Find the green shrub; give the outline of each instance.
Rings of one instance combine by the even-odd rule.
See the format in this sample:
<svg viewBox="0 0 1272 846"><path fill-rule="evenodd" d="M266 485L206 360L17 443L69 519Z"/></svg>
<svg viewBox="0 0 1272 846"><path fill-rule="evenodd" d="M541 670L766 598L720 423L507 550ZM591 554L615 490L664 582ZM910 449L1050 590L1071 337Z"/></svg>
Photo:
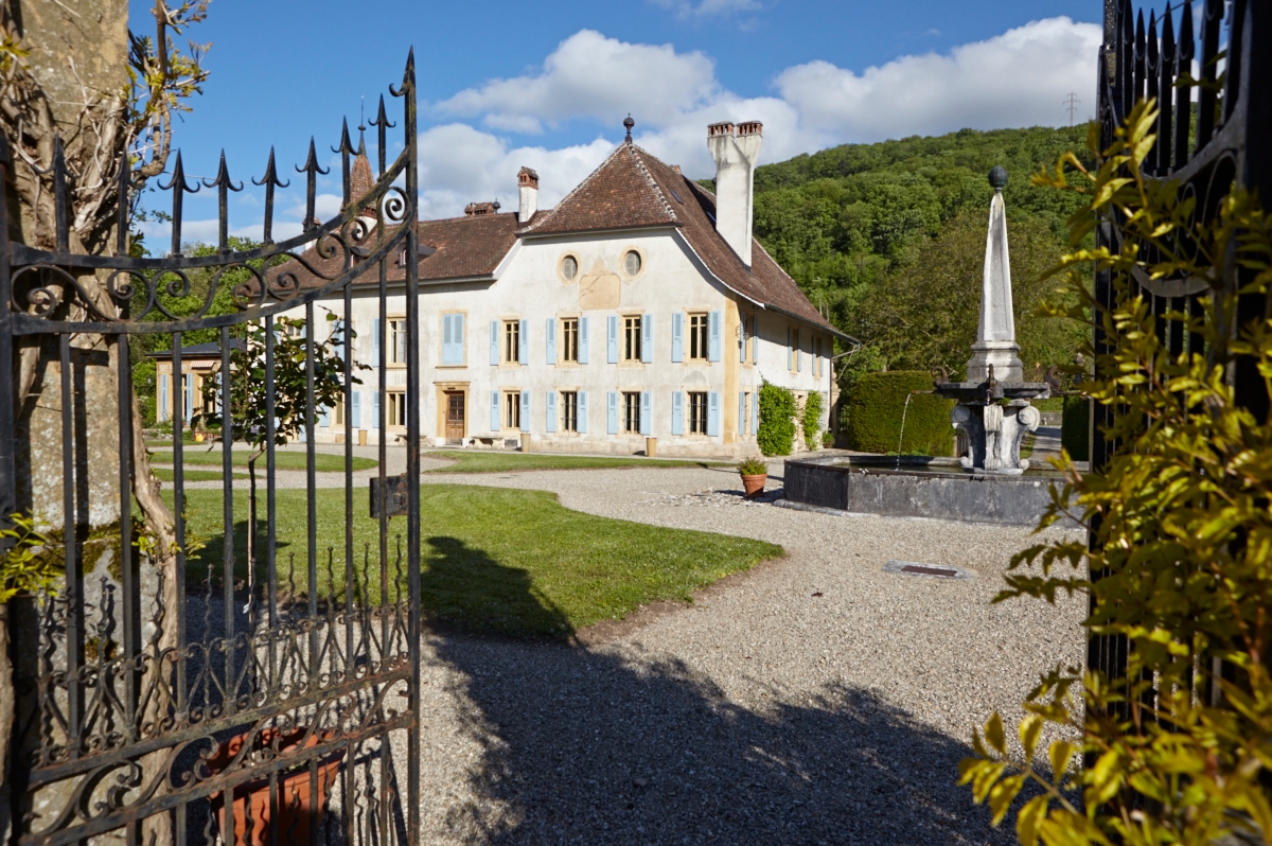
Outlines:
<svg viewBox="0 0 1272 846"><path fill-rule="evenodd" d="M932 374L922 371L891 371L867 374L859 378L845 406L847 410L847 447L858 451L887 454L898 452L903 414L905 418L904 443L900 443L901 454L951 455L953 451L953 430L949 416L953 401L929 394L911 394L915 391L931 390Z"/></svg>
<svg viewBox="0 0 1272 846"><path fill-rule="evenodd" d="M757 457L752 457L743 460L737 464L737 469L740 475L763 475L767 474L767 463Z"/></svg>
<svg viewBox="0 0 1272 846"><path fill-rule="evenodd" d="M822 406L822 395L818 392L810 392L807 397L804 408L802 423L806 447L810 450L816 449L820 440L818 436Z"/></svg>
<svg viewBox="0 0 1272 846"><path fill-rule="evenodd" d="M823 448L832 448L835 444L835 437L834 433L830 431L823 432L822 441Z"/></svg>
<svg viewBox="0 0 1272 846"><path fill-rule="evenodd" d="M794 397L791 391L765 382L759 391L760 405L760 420L757 436L757 444L764 455L787 455L791 454L795 433L794 419L796 412Z"/></svg>
<svg viewBox="0 0 1272 846"><path fill-rule="evenodd" d="M1064 397L1061 440L1062 446L1074 461L1089 461L1090 415L1090 400L1084 397Z"/></svg>

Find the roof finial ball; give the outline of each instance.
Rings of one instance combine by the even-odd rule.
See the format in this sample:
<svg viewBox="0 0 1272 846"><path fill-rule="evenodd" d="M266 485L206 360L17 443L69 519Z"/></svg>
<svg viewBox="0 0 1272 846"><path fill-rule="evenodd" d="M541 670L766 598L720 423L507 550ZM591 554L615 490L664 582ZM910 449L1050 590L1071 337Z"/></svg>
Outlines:
<svg viewBox="0 0 1272 846"><path fill-rule="evenodd" d="M990 184L996 192L1001 192L1008 182L1008 172L1001 166L994 166L988 174L988 180Z"/></svg>
<svg viewBox="0 0 1272 846"><path fill-rule="evenodd" d="M629 113L623 122L623 124L626 129L626 136L625 141L628 143L632 142L632 128L635 126L635 122Z"/></svg>

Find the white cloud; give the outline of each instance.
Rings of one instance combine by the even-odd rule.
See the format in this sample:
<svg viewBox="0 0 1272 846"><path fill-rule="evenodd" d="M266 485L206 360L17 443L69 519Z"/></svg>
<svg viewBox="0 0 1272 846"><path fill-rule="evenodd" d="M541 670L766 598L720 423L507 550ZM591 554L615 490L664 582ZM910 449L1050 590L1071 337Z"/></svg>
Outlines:
<svg viewBox="0 0 1272 846"><path fill-rule="evenodd" d="M610 141L599 138L590 143L555 149L525 146L512 148L502 139L464 124L454 123L430 128L419 135L419 153L421 169L420 218L427 219L457 216L468 202L499 199L504 211L514 211L518 201L516 174L522 166L528 166L541 174L539 207L551 207L596 168L615 147Z"/></svg>
<svg viewBox="0 0 1272 846"><path fill-rule="evenodd" d="M1060 103L1070 91L1087 92L1093 82L1101 33L1099 26L1061 17L1031 22L989 39L956 47L947 55L932 53L902 57L857 73L820 60L788 68L774 79L775 96L743 97L724 88L715 77L714 61L700 52L677 53L672 45L630 44L584 29L562 42L537 71L466 90L432 107L438 113L479 120L485 129L457 122L433 127L420 134L422 218L455 216L467 202L500 198L509 211L516 202L515 174L522 164L537 169L541 178L541 208L554 204L600 163L622 136L621 117L629 112L637 119L636 141L669 163L681 165L690 177L710 176L714 168L705 145L705 126L715 121L760 119L765 125L762 161L775 162L837 144L955 131L967 127L979 129L1066 124L1069 118ZM514 145L500 133L534 133L570 121L596 121L605 128L595 140L558 149ZM665 0L692 9L741 6L737 0L704 0L697 4Z"/></svg>
<svg viewBox="0 0 1272 846"><path fill-rule="evenodd" d="M761 11L763 5L757 0L700 0L696 4L688 0L652 0L656 5L672 10L679 19L715 17L723 17L736 13Z"/></svg>
<svg viewBox="0 0 1272 846"><path fill-rule="evenodd" d="M969 127L982 129L1037 125L1059 125L1066 117L1057 104L1071 91L1088 91L1094 82L1097 52L1102 38L1101 27L1060 17L1030 23L990 39L954 48L948 56L934 53L902 57L858 74L820 60L790 68L779 75L775 83L783 98L799 111L804 128L832 133L846 140L870 141L916 134L934 134Z"/></svg>
<svg viewBox="0 0 1272 846"><path fill-rule="evenodd" d="M677 53L672 45L630 44L585 28L564 41L547 57L539 73L507 79L492 80L480 87L467 89L433 106L441 114L465 117L483 116L485 125L496 130L532 133L541 131L543 122L553 127L566 120L589 118L617 125L627 113L639 114L642 120L658 123L674 120L679 114L709 101L720 93L714 74L714 62L701 52Z"/></svg>

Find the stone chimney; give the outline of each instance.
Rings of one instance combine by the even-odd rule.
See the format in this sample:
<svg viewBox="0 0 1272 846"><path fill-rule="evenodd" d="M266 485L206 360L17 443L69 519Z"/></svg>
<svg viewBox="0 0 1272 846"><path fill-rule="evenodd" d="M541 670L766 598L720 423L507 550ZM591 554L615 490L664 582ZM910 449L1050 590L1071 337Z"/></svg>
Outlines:
<svg viewBox="0 0 1272 846"><path fill-rule="evenodd" d="M750 267L752 256L753 200L753 176L762 142L762 124L756 120L735 125L729 122L712 124L708 127L708 145L716 165L716 229L746 266Z"/></svg>
<svg viewBox="0 0 1272 846"><path fill-rule="evenodd" d="M519 223L524 224L528 223L537 210L537 200L539 180L537 172L532 169L523 166L518 173L519 199L520 199L518 219Z"/></svg>
<svg viewBox="0 0 1272 846"><path fill-rule="evenodd" d="M501 206L497 200L492 202L473 202L468 204L465 208L465 216L478 216L491 215L497 213Z"/></svg>

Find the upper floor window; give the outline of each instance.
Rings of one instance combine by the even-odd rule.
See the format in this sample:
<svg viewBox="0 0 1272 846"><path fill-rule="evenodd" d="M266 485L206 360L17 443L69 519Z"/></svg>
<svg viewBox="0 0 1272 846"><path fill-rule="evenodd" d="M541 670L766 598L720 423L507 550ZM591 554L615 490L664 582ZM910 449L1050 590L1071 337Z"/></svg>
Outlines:
<svg viewBox="0 0 1272 846"><path fill-rule="evenodd" d="M708 360L709 326L709 317L707 313L690 314L689 319L690 330L689 357L692 360Z"/></svg>
<svg viewBox="0 0 1272 846"><path fill-rule="evenodd" d="M643 265L642 258L639 252L635 250L628 250L624 256L624 268L627 276L632 277L639 275Z"/></svg>
<svg viewBox="0 0 1272 846"><path fill-rule="evenodd" d="M388 363L392 365L405 365L407 361L407 341L406 322L405 318L389 318L388 323Z"/></svg>
<svg viewBox="0 0 1272 846"><path fill-rule="evenodd" d="M561 358L562 362L579 363L579 318L562 318L561 323Z"/></svg>
<svg viewBox="0 0 1272 846"><path fill-rule="evenodd" d="M642 361L642 316L626 316L624 320L623 359L627 361Z"/></svg>
<svg viewBox="0 0 1272 846"><path fill-rule="evenodd" d="M520 320L505 320L503 324L503 351L502 362L509 364L515 364L520 362L521 352Z"/></svg>

